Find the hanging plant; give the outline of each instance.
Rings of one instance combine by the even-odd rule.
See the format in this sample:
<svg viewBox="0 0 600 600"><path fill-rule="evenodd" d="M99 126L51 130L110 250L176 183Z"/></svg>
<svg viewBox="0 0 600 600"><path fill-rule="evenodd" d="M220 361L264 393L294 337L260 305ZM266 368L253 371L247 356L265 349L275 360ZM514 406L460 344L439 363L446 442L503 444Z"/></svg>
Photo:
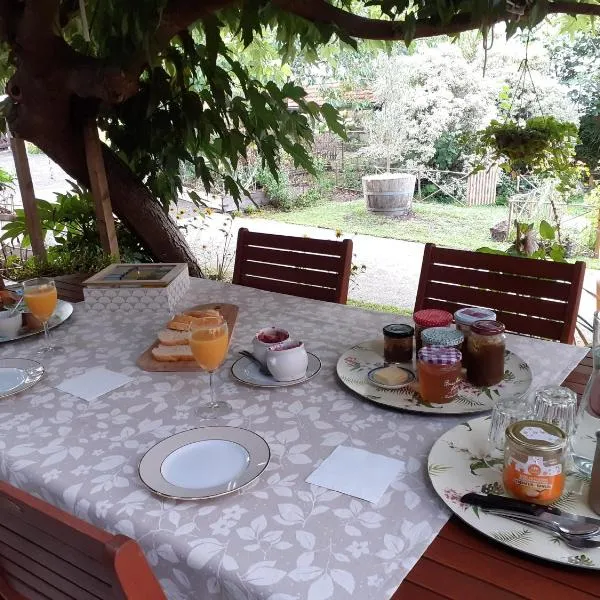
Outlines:
<svg viewBox="0 0 600 600"><path fill-rule="evenodd" d="M502 123L494 120L478 134L480 155L491 154L493 159L498 161L504 170L514 175L527 174L535 174L543 177L554 176L559 179L558 191L565 191L575 186L583 174L584 166L574 160L578 129L574 123L560 121L551 116L539 116L528 119L523 125L509 119Z"/></svg>

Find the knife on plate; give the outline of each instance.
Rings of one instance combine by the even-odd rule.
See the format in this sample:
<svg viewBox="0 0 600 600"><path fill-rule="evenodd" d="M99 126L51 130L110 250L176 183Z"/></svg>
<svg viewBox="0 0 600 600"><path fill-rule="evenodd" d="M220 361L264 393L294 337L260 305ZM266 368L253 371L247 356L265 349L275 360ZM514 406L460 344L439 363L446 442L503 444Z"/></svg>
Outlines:
<svg viewBox="0 0 600 600"><path fill-rule="evenodd" d="M553 526L569 534L589 536L600 534L600 519L569 513L553 506L544 506L526 502L494 494L480 494L472 492L466 494L461 498L461 502L479 507L485 510L492 511L500 516L504 513L527 516L531 521L536 520Z"/></svg>

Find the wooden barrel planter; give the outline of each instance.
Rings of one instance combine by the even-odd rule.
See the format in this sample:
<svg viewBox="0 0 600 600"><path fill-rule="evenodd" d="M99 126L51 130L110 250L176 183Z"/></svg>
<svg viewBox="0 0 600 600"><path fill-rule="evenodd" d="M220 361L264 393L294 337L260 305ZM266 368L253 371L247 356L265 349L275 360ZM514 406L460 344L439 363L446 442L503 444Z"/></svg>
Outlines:
<svg viewBox="0 0 600 600"><path fill-rule="evenodd" d="M416 180L416 176L411 174L401 174L383 173L385 174L371 175L362 177L363 191L367 207L369 211L387 216L405 216L409 214L411 208L414 192Z"/></svg>

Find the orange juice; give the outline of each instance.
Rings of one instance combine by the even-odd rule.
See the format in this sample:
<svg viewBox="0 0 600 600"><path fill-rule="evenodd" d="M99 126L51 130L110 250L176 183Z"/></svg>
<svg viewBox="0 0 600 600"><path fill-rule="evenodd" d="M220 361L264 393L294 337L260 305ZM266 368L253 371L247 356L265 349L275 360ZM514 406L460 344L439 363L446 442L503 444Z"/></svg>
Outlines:
<svg viewBox="0 0 600 600"><path fill-rule="evenodd" d="M192 330L189 343L192 353L198 364L207 371L213 371L217 369L225 359L229 344L227 323L223 322L212 327L206 326Z"/></svg>
<svg viewBox="0 0 600 600"><path fill-rule="evenodd" d="M42 322L47 321L53 313L56 307L57 301L57 292L55 287L50 285L41 285L39 286L26 289L24 296L25 301L31 313Z"/></svg>

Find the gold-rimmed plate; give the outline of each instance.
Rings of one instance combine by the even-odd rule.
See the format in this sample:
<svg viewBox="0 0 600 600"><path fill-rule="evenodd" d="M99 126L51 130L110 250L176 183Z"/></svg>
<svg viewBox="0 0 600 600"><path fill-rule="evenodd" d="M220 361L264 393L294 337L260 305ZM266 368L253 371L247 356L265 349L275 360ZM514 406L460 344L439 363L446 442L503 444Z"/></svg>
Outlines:
<svg viewBox="0 0 600 600"><path fill-rule="evenodd" d="M148 450L141 460L138 469L141 480L152 492L167 498L183 500L200 500L213 498L234 492L254 481L263 471L269 462L270 452L267 442L258 434L242 428L222 426L209 426L184 431L163 440Z"/></svg>

